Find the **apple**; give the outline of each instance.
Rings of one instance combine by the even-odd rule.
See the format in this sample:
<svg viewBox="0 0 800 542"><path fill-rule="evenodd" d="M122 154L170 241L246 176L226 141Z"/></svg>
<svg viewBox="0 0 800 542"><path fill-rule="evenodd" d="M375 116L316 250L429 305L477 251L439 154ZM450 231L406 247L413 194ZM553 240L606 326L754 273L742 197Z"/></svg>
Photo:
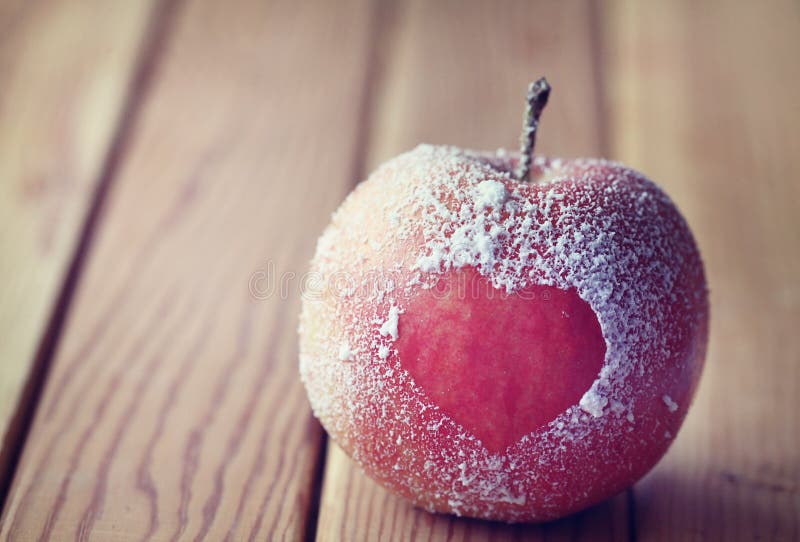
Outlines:
<svg viewBox="0 0 800 542"><path fill-rule="evenodd" d="M315 279L304 295L300 326L300 371L314 412L330 435L373 479L427 510L509 522L547 521L583 509L625 489L646 473L664 455L684 419L702 369L707 342L708 302L703 266L695 241L684 219L665 193L642 175L618 163L595 159L562 160L532 157L534 136L550 87L542 80L532 85L521 153L485 153L424 144L383 164L345 200L320 238L310 267Z"/></svg>

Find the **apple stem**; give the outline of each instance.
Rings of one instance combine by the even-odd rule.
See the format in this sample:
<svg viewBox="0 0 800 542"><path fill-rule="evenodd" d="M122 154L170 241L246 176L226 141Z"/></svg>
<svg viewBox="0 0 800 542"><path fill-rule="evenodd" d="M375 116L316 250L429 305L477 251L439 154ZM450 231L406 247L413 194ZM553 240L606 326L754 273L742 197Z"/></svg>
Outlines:
<svg viewBox="0 0 800 542"><path fill-rule="evenodd" d="M520 182L528 182L529 178L536 135L540 117L543 110L547 103L551 89L549 84L543 76L537 80L529 84L527 96L527 102L520 144L520 158L516 176Z"/></svg>

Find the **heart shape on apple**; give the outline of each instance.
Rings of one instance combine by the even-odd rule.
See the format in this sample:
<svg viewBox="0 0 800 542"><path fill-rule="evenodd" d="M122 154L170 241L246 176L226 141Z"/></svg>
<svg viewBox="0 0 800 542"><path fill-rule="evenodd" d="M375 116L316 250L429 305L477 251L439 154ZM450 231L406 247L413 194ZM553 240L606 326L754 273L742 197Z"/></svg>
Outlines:
<svg viewBox="0 0 800 542"><path fill-rule="evenodd" d="M319 287L305 292L300 322L300 372L314 412L333 439L375 480L427 510L505 521L545 521L577 511L625 489L653 467L671 444L686 414L703 365L708 331L708 303L704 272L698 249L686 222L664 192L640 174L617 163L600 160L552 160L531 156L536 125L549 87L532 86L526 135L521 153L485 153L423 145L382 165L345 200L320 238L311 267Z"/></svg>
<svg viewBox="0 0 800 542"><path fill-rule="evenodd" d="M490 452L499 453L553 419L580 400L598 376L605 354L605 344L597 318L587 303L574 292L551 287L534 285L512 294L496 289L483 277L471 268L442 277L433 289L424 290L410 300L399 320L397 351L401 365L444 413L480 440Z"/></svg>

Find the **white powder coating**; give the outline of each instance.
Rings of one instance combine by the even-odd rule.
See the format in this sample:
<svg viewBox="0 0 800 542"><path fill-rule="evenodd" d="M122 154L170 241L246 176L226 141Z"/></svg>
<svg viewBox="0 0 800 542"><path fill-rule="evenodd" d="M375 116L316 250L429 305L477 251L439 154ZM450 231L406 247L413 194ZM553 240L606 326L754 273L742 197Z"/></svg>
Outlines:
<svg viewBox="0 0 800 542"><path fill-rule="evenodd" d="M670 412L674 412L678 410L678 405L671 397L667 395L662 395L662 399L664 403L667 407Z"/></svg>
<svg viewBox="0 0 800 542"><path fill-rule="evenodd" d="M349 344L347 341L343 341L340 345L338 358L343 361L351 361L353 358L353 354Z"/></svg>
<svg viewBox="0 0 800 542"><path fill-rule="evenodd" d="M503 204L507 199L508 195L505 186L501 182L493 180L486 180L477 184L475 191L476 193L474 203L476 210L481 211L490 208L495 208Z"/></svg>
<svg viewBox="0 0 800 542"><path fill-rule="evenodd" d="M300 369L315 413L335 440L369 473L422 507L472 516L530 521L552 518L556 511L588 505L582 498L590 490L605 496L618 492L623 481L642 474L652 465L628 460L667 446L686 412L665 417L664 396L686 405L692 390L680 382L696 382L706 345L707 300L702 268L691 234L667 197L651 182L620 165L588 159L568 164L535 159L532 171L549 182L524 186L510 178L516 162L512 153L486 155L445 147L421 146L384 164L344 202L321 238L311 267L326 280L344 271L357 279L359 295L336 297L328 290L319 298L305 298L301 320ZM466 265L475 269L496 287L512 293L535 283L576 290L595 312L606 342L606 358L597 379L576 405L499 454L489 453L475 437L444 414L407 373L394 348L407 299ZM353 362L341 362L342 340L353 346Z"/></svg>
<svg viewBox="0 0 800 542"><path fill-rule="evenodd" d="M390 336L393 342L398 339L398 326L400 310L397 306L392 306L389 311L386 321L382 325L380 329L380 334L383 336Z"/></svg>
<svg viewBox="0 0 800 542"><path fill-rule="evenodd" d="M579 401L579 407L596 418L603 416L603 410L608 403L608 399L598 394L594 387L585 393ZM620 407L620 413L625 407ZM621 405L621 403L616 402L616 404Z"/></svg>

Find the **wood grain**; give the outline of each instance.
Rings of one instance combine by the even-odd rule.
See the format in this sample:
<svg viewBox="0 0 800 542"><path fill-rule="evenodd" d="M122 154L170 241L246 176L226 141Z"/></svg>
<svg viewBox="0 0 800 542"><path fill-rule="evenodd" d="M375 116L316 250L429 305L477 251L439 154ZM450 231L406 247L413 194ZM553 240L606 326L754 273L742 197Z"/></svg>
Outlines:
<svg viewBox="0 0 800 542"><path fill-rule="evenodd" d="M538 153L552 155L557 152L565 156L596 156L603 153L605 124L599 68L594 61L599 37L595 22L598 16L592 2L577 0L544 3L536 6L520 0L505 0L495 5L450 1L431 3L420 0L406 0L383 12L381 70L372 110L367 165L370 170L385 160L420 143L448 144L477 149L518 148L528 82L545 75L553 88L552 99L542 117L542 131L537 141Z"/></svg>
<svg viewBox="0 0 800 542"><path fill-rule="evenodd" d="M382 161L421 142L444 143L479 149L518 146L527 83L540 75L546 75L554 88L548 108L544 114L538 143L542 153L555 153L562 157L593 156L603 154L605 122L600 81L591 58L597 44L597 16L590 2L546 3L535 7L525 2L480 3L411 1L398 4L381 18L387 49L380 54L384 62L373 108L367 164L370 169ZM370 481L335 445L329 446L320 509L318 540L575 540L628 540L627 500L624 494L571 520L544 526L510 526L429 514L417 510Z"/></svg>
<svg viewBox="0 0 800 542"><path fill-rule="evenodd" d="M79 239L80 232L102 174L105 159L125 103L153 2L128 2L113 6L103 1L52 1L35 2L11 1L0 4L0 190L0 361L0 495L5 491L10 466L29 413L37 355Z"/></svg>
<svg viewBox="0 0 800 542"><path fill-rule="evenodd" d="M664 461L635 488L635 506L638 540L797 540L800 535L800 428L797 421L800 391L800 190L797 180L800 176L800 109L795 91L800 80L800 10L795 2L779 1L756 4L732 2L696 2L644 3L619 1L607 12L608 72L613 156L641 169L665 187L685 213L698 238L705 259L711 294L711 337L707 365L694 406L679 437Z"/></svg>
<svg viewBox="0 0 800 542"><path fill-rule="evenodd" d="M9 539L147 540L202 539L222 540L303 538L306 528L322 433L312 420L297 375L295 324L303 271L325 219L351 186L360 135L370 42L371 7L359 0L343 4L243 1L232 3L191 1L181 8L154 69L154 81L134 124L67 321L5 511L0 536Z"/></svg>

